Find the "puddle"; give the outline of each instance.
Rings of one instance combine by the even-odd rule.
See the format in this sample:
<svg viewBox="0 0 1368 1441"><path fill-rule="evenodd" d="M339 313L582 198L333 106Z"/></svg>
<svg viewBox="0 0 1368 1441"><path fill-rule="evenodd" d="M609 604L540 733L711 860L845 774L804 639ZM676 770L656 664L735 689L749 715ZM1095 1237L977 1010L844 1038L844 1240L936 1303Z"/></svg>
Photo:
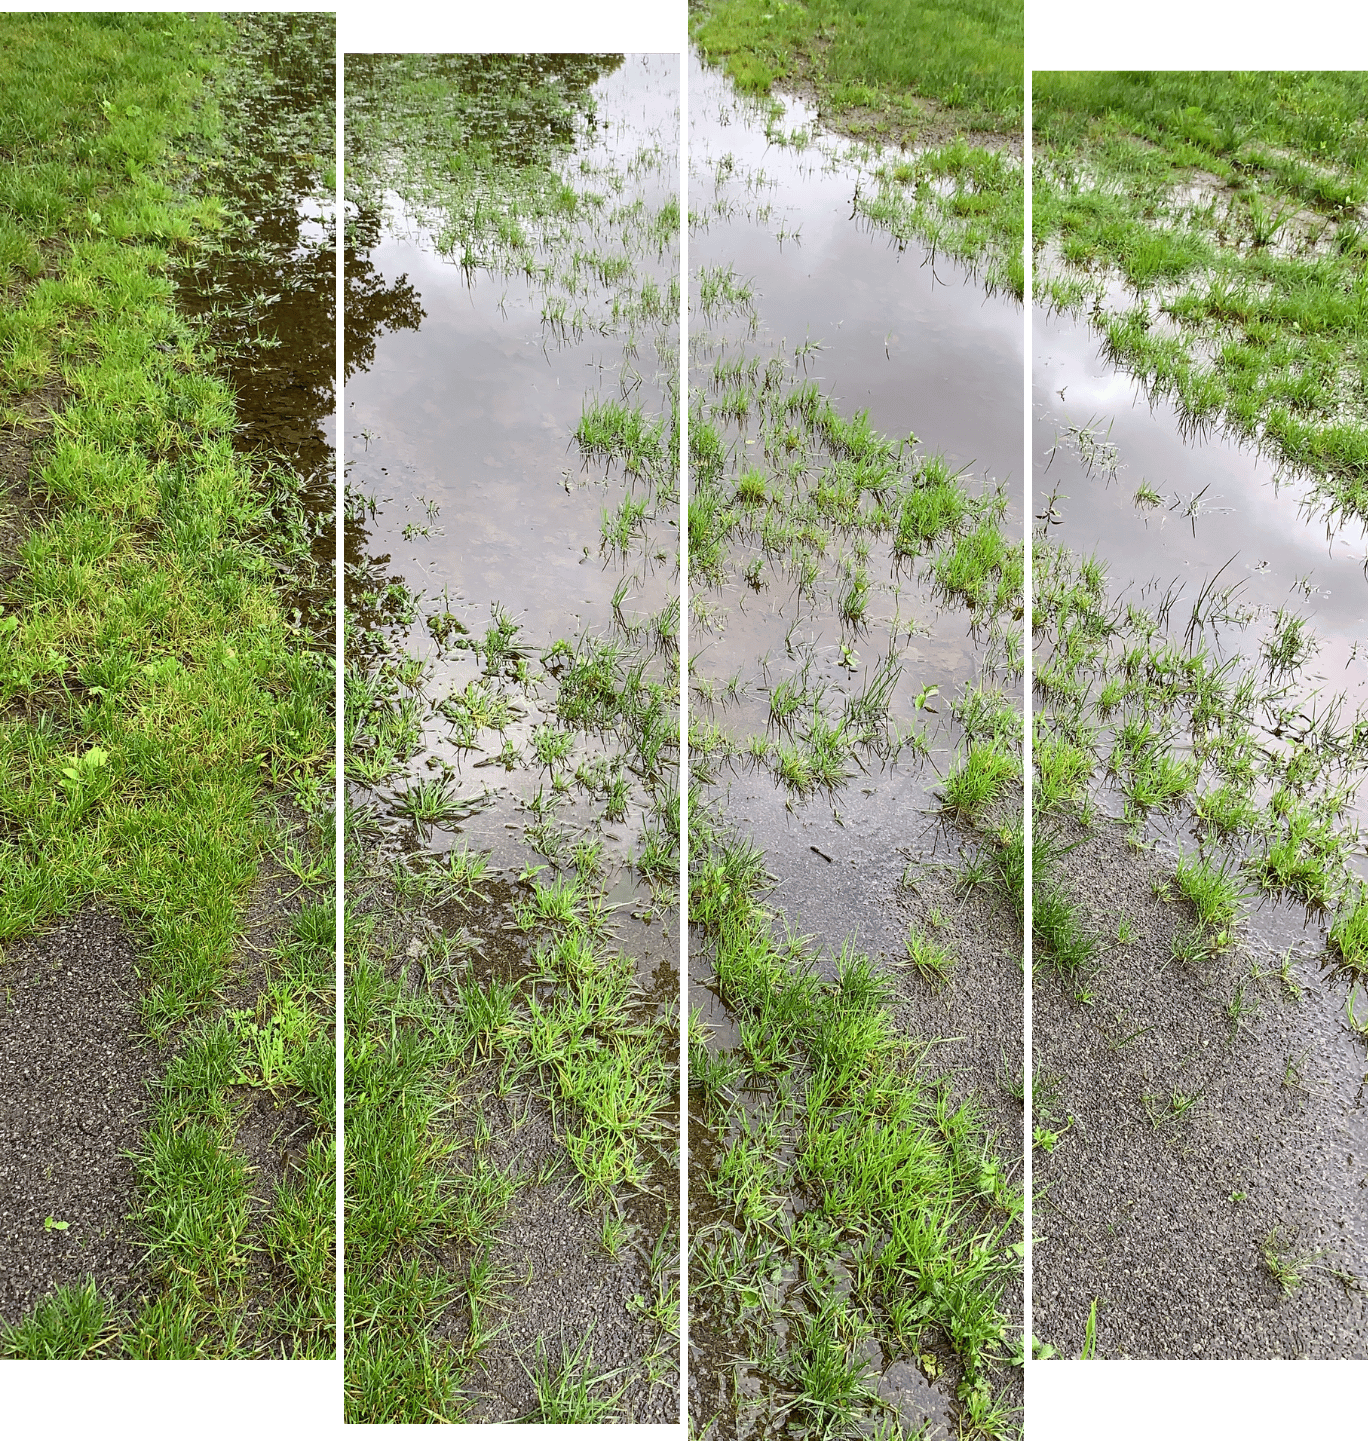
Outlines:
<svg viewBox="0 0 1368 1441"><path fill-rule="evenodd" d="M1161 904L1147 889L1150 873L1171 882L1179 856L1224 848L1186 805L1151 811L1137 831L1148 849L1129 853L1115 827L1090 836L1063 867L1105 943L1095 977L1084 977L1088 1006L1070 1005L1053 973L1036 982L1036 1057L1057 1076L1078 1134L1065 1134L1060 1155L1036 1159L1048 1192L1037 1264L1036 1332L1066 1354L1078 1354L1090 1298L1099 1295L1099 1355L1362 1355L1366 1208L1364 1204L1365 1053L1345 1020L1352 985L1326 965L1327 911L1248 888L1232 943L1191 972L1170 953L1192 914L1185 901ZM1253 730L1261 756L1330 755L1337 768L1286 795L1345 785L1348 793L1335 827L1348 837L1347 868L1361 879L1368 871L1359 835L1367 818L1352 727L1368 699L1368 534L1358 523L1326 520L1305 477L1290 476L1217 429L1194 435L1173 406L1112 366L1086 323L1037 310L1034 319L1035 532L1106 565L1108 603L1167 613L1167 638L1186 654L1199 646L1283 695L1253 708ZM1279 613L1306 621L1316 646L1300 663L1276 671L1269 653L1279 634ZM1265 1255L1272 1233L1308 1264L1306 1283L1281 1294ZM1151 1251L1160 1244L1182 1254L1188 1285L1161 1302ZM1093 786L1101 810L1117 818L1126 804L1121 782L1098 767ZM1273 784L1260 773L1249 795L1266 820ZM1111 942L1122 915L1136 923L1136 950ZM1105 758L1122 720L1106 721L1094 751ZM1260 848L1243 830L1229 845L1236 861ZM1191 1124L1164 1109L1196 1094ZM1185 719L1173 744L1181 759L1193 754ZM1340 739L1321 739L1338 697ZM1154 1235L1150 1215L1163 1215L1164 1238Z"/></svg>
<svg viewBox="0 0 1368 1441"><path fill-rule="evenodd" d="M801 149L769 142L764 112L690 57L690 388L693 485L690 520L690 739L692 771L725 823L761 848L774 883L769 899L820 952L816 967L829 980L848 938L895 982L899 1021L919 1035L957 1034L960 1016L983 1003L982 978L965 979L951 1006L932 1015L914 999L903 971L908 915L896 898L906 874L957 864L974 839L943 820L937 789L965 745L950 704L981 685L1019 713L1022 690L996 624L941 594L930 580L930 547L913 559L895 555L888 533L867 535L839 497L812 499L811 476L857 462L809 421L798 394L807 383L845 420L866 411L870 430L894 438L885 460L893 469L935 452L962 478L974 505L996 501L1005 537L1021 535L1024 520L1011 495L1020 466L1021 312L1009 299L990 296L960 267L888 238L855 212L864 163L856 146L820 136ZM786 1170L796 1158L781 1104L760 1081L739 1085L725 1109L690 1110L691 1417L721 1438L777 1436L803 1418L791 1414L824 1297L849 1293L848 1268L836 1259L804 1276L779 1240L759 1241L710 1190L745 1126L778 1128L765 1151L781 1215L792 1225L814 1203ZM839 1346L841 1367L854 1367L872 1412L949 1436L953 1405L909 1358L886 1354L871 1336L867 1355ZM800 755L821 715L835 722L895 676L884 710L833 784L803 777ZM701 937L690 953L690 1006L704 1026L706 1051L725 1065L747 1027L726 1006ZM1020 942L1004 946L1010 978L989 1012L1011 1050L1020 1042ZM764 479L750 510L723 530L721 561L708 559L708 496L725 506ZM948 1044L927 1069L956 1071L965 1091L985 1081L977 1055ZM814 133L814 112L792 100L770 134ZM776 720L776 697L788 683L804 695L795 720ZM713 430L723 456L714 480L696 448ZM823 1412L814 1425L846 1425Z"/></svg>
<svg viewBox="0 0 1368 1441"><path fill-rule="evenodd" d="M757 326L703 315L694 321L691 385L710 384L713 361L781 357L793 378L813 381L845 415L867 408L873 429L898 439L914 431L921 451L942 453L951 471L967 469L978 494L999 483L1007 488L1006 535L1020 533L1021 518L1011 482L1020 469L1020 418L1011 408L1020 390L1021 312L1008 298L989 296L959 266L932 258L916 244L899 245L851 213L858 172L843 142L797 151L770 144L756 109L694 58L691 73L691 263L701 270L731 269L753 288ZM757 546L765 565L761 591L737 582L705 597L711 610L690 630L694 669L723 693L714 717L734 737L767 733L769 696L760 657L772 657L777 680L790 647L812 657L811 679L834 697L858 693L880 661L894 619L914 633L898 642L902 668L889 715L896 726L925 734L929 755L904 754L891 765L862 754L863 771L842 788L834 808L815 798L792 810L770 775L738 764L720 779L728 813L764 846L771 871L782 878L777 903L802 906L804 928L837 950L854 923L863 944L879 950L890 940L871 870L892 852L923 856L944 848L934 792L963 738L948 705L966 684L996 684L1019 707L1019 688L1008 675L985 675L983 645L963 608L941 607L913 569L871 556L869 609L860 627L842 626L829 603L808 603ZM810 131L816 114L792 100L781 129ZM755 429L736 425L724 437L741 447L757 445ZM740 670L745 692L733 701L723 687ZM823 897L845 901L827 923ZM696 689L690 714L707 711ZM822 347L804 356L794 352L814 341ZM939 690L919 708L924 686ZM847 666L842 642L859 658Z"/></svg>
<svg viewBox="0 0 1368 1441"><path fill-rule="evenodd" d="M655 1104L620 1151L595 1153L598 1116L586 1077L613 1049L604 1027L629 1031L644 1095L675 1065L678 1000L677 802L678 500L671 436L678 395L678 66L673 56L347 58L349 113L364 128L391 64L418 69L477 139L524 167L516 181L487 182L511 214L526 176L545 164L562 191L554 213L483 231L442 177L428 189L413 178L432 154L423 135L405 132L384 186L358 186L348 207L346 448L349 708L347 750L356 875L412 934L399 964L458 1020L476 989L538 1020L571 1002L581 1005L533 1062L516 1039L517 1115L498 1128L496 1153L517 1158L521 1180L494 1225L493 1254L518 1276L502 1340L475 1363L453 1349L447 1363L465 1369L471 1420L525 1419L536 1398L526 1368L573 1353L591 1329L595 1368L620 1376L614 1419L664 1423L678 1415L678 1380L659 1287L678 1285L663 1248L676 1221L678 1119ZM518 129L522 106L504 106L510 66L528 87L560 87L565 145ZM632 1243L616 1263L598 1240L613 1202L581 1180L570 1158L596 1165ZM457 1303L432 1320L431 1338L464 1347L469 1308ZM615 970L603 949L627 956L635 985L616 1011ZM641 1169L636 1193L609 1169L620 1153ZM458 1245L433 1256L454 1277L471 1261ZM458 1064L442 1085L479 1089ZM554 1187L539 1177L558 1161ZM449 883L474 864L474 881Z"/></svg>
<svg viewBox="0 0 1368 1441"><path fill-rule="evenodd" d="M230 151L208 166L204 183L244 218L248 231L175 273L177 305L204 323L236 402L235 448L249 456L272 504L258 539L275 563L286 616L313 646L332 654L336 485L334 454L335 264L331 146L325 156L314 151L319 135L331 137L335 82L334 20L332 15L256 15L241 33L242 63L250 74L243 103L228 114Z"/></svg>
<svg viewBox="0 0 1368 1441"><path fill-rule="evenodd" d="M1176 579L1184 587L1174 609L1185 618L1207 578L1225 566L1221 584L1241 583L1240 604L1262 614L1243 644L1252 648L1279 606L1309 617L1322 645L1306 672L1307 686L1345 692L1351 709L1368 703L1368 529L1353 520L1331 525L1317 511L1310 483L1283 475L1253 448L1218 432L1189 436L1172 401L1148 398L1141 383L1110 365L1086 323L1037 310L1033 318L1035 357L1033 452L1036 466L1037 510L1043 512L1052 495L1058 524L1050 524L1050 538L1107 562L1114 597L1129 583L1136 589L1156 580L1159 595ZM1099 444L1082 453L1066 434L1069 426L1095 428ZM1153 507L1135 503L1135 492L1146 483L1162 498ZM1098 447L1113 447L1114 455L1097 454Z"/></svg>

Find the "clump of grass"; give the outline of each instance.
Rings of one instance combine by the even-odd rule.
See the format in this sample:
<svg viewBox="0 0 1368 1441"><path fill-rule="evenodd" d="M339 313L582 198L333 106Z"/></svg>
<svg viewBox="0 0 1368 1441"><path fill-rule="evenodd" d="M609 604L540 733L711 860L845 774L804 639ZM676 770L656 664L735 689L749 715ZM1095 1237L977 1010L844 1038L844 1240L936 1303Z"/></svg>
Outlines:
<svg viewBox="0 0 1368 1441"><path fill-rule="evenodd" d="M763 471L752 467L746 470L738 477L736 485L736 499L744 505L758 506L766 503L768 496L766 477Z"/></svg>
<svg viewBox="0 0 1368 1441"><path fill-rule="evenodd" d="M1194 907L1201 927L1223 929L1230 927L1236 919L1240 902L1247 896L1238 878L1238 869L1227 858L1217 867L1203 856L1193 857L1182 856L1178 861L1175 876L1177 888Z"/></svg>
<svg viewBox="0 0 1368 1441"><path fill-rule="evenodd" d="M934 985L942 985L947 981L954 965L954 959L949 950L924 934L913 924L909 929L904 941L908 960L923 978Z"/></svg>
<svg viewBox="0 0 1368 1441"><path fill-rule="evenodd" d="M1262 1248L1264 1261L1270 1275L1278 1284L1285 1298L1301 1286L1307 1269L1315 1258L1298 1254L1282 1235L1279 1228L1275 1227L1264 1240Z"/></svg>
<svg viewBox="0 0 1368 1441"><path fill-rule="evenodd" d="M1329 944L1344 968L1358 976L1368 976L1368 892L1361 890L1339 913L1330 931Z"/></svg>
<svg viewBox="0 0 1368 1441"><path fill-rule="evenodd" d="M1289 891L1311 906L1329 908L1333 903L1348 841L1325 815L1319 815L1309 806L1291 805L1284 811L1279 828L1268 839L1263 855L1247 862L1251 872L1265 891Z"/></svg>
<svg viewBox="0 0 1368 1441"><path fill-rule="evenodd" d="M1037 795L1040 808L1046 811L1060 807L1081 797L1092 769L1092 758L1084 748L1064 738L1040 735L1034 753L1039 772Z"/></svg>
<svg viewBox="0 0 1368 1441"><path fill-rule="evenodd" d="M408 816L420 825L433 825L452 819L460 812L460 806L454 795L451 777L444 773L435 776L421 777L408 784L396 796L396 808L400 814Z"/></svg>
<svg viewBox="0 0 1368 1441"><path fill-rule="evenodd" d="M915 478L915 482L902 498L894 540L894 554L904 560L924 553L945 536L956 532L971 512L971 500L958 474L951 474L940 457L933 456L926 460Z"/></svg>
<svg viewBox="0 0 1368 1441"><path fill-rule="evenodd" d="M524 1367L536 1391L536 1401L533 1411L522 1420L529 1423L552 1424L596 1424L611 1419L622 1392L607 1396L594 1393L610 1384L621 1374L617 1371L594 1374L592 1353L589 1349L590 1336L586 1334L574 1352L563 1342L561 1360L558 1367L547 1357L543 1343L539 1339L537 1356L533 1368Z"/></svg>
<svg viewBox="0 0 1368 1441"><path fill-rule="evenodd" d="M1101 941L1093 931L1084 926L1079 908L1062 881L1044 878L1033 887L1033 932L1044 954L1058 971L1067 976L1079 973L1095 961Z"/></svg>
<svg viewBox="0 0 1368 1441"><path fill-rule="evenodd" d="M1211 943L1205 930L1201 926L1175 932L1171 940L1171 955L1174 960L1187 964L1197 964L1207 959L1211 952Z"/></svg>
<svg viewBox="0 0 1368 1441"><path fill-rule="evenodd" d="M1275 616L1273 631L1262 641L1262 650L1270 672L1275 679L1285 677L1300 669L1314 654L1318 647L1318 641L1304 617L1298 616L1280 607Z"/></svg>
<svg viewBox="0 0 1368 1441"><path fill-rule="evenodd" d="M9 1359L38 1360L66 1360L89 1359L109 1354L121 1329L120 1320L90 1280L83 1287L63 1286L27 1315L0 1330L0 1356Z"/></svg>
<svg viewBox="0 0 1368 1441"><path fill-rule="evenodd" d="M1259 822L1260 813L1245 789L1228 782L1194 798L1194 808L1199 818L1222 836L1231 836L1243 831L1252 831Z"/></svg>
<svg viewBox="0 0 1368 1441"><path fill-rule="evenodd" d="M1010 755L994 746L972 744L961 762L946 778L942 791L945 809L971 822L977 821L988 806L1002 796L1017 773L1016 763Z"/></svg>

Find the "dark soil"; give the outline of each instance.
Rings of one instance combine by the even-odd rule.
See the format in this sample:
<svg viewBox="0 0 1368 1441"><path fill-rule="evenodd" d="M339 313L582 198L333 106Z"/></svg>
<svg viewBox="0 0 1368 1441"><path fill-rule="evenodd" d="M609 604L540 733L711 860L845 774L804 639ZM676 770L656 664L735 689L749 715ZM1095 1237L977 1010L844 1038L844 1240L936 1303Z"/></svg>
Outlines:
<svg viewBox="0 0 1368 1441"><path fill-rule="evenodd" d="M161 1066L141 1033L134 945L118 917L91 905L45 932L9 949L0 968L5 1001L0 1016L0 1320L10 1324L63 1284L80 1285L91 1277L104 1296L129 1309L145 1253L128 1218L136 1202L134 1174L127 1153L139 1144L144 1128L148 1084ZM66 1230L47 1229L47 1219L66 1223Z"/></svg>

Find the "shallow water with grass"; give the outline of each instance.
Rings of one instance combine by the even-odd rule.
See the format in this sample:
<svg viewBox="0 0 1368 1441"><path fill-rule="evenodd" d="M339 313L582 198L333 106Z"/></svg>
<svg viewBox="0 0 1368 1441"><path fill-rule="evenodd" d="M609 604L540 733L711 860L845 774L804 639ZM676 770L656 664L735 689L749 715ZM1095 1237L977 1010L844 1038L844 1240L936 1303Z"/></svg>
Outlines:
<svg viewBox="0 0 1368 1441"><path fill-rule="evenodd" d="M1041 565L1036 604L1048 617L1035 663L1043 732L1092 777L1087 800L1150 881L1152 900L1125 896L1097 847L1039 865L1038 888L1093 931L1095 959L1070 976L1073 1004L1041 985L1036 1002L1039 1065L1078 1086L1076 1117L1087 1137L1081 1156L1038 1160L1048 1197L1038 1216L1057 1244L1038 1249L1038 1332L1056 1343L1083 1334L1090 1301L1104 1298L1094 1332L1103 1355L1363 1355L1368 1339L1361 1297L1368 1260L1362 1214L1365 917L1364 770L1368 758L1367 545L1356 517L1326 513L1327 486L1215 427L1197 428L1176 402L1154 398L1116 367L1090 325L1038 312L1035 322L1035 531L1039 548L1087 550L1105 581L1097 600L1055 618L1068 592ZM1117 1200L1131 1180L1093 1168L1117 1127L1116 1096L1133 1126L1134 1153L1183 1154L1169 1192L1184 1243L1207 1255L1222 1278L1193 1272L1191 1302L1124 1279L1122 1255L1147 1242L1122 1237ZM1228 1217L1188 1206L1189 1187L1208 1185L1252 1145L1264 1159L1223 1188ZM1096 1092L1077 1062L1093 1045L1074 1008L1082 1001L1111 1039L1096 1055ZM1042 751L1043 829L1070 830L1064 808L1049 806L1049 751ZM1106 1242L1083 1244L1089 1214L1109 1216ZM1174 990L1192 991L1186 1023L1172 1013ZM1143 996L1116 965L1151 973ZM1210 1114L1180 1124L1201 1097Z"/></svg>
<svg viewBox="0 0 1368 1441"><path fill-rule="evenodd" d="M690 993L691 1419L721 1435L973 1430L1002 1435L1012 1427L1011 1320L1020 1298L1013 1257L1020 1110L1010 1091L1019 1060L1020 942L1009 875L1019 792L1021 518L1007 485L1019 452L1020 311L955 265L868 219L858 201L870 155L816 132L803 105L748 101L695 60L691 79L690 582Z"/></svg>
<svg viewBox="0 0 1368 1441"><path fill-rule="evenodd" d="M678 573L677 553L678 74L669 56L365 58L348 62L349 153L356 158L349 210L347 452L349 846L357 917L351 1040L349 1201L355 1357L348 1384L353 1419L677 1419ZM382 1075L369 1047L397 1013L418 1027L411 1069Z"/></svg>

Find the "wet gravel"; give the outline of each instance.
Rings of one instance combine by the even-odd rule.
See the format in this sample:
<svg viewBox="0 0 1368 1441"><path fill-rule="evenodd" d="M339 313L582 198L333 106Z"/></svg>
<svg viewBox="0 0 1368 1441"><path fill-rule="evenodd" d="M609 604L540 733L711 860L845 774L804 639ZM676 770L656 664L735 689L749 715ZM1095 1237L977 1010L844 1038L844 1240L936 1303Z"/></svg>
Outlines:
<svg viewBox="0 0 1368 1441"><path fill-rule="evenodd" d="M1033 1333L1063 1355L1079 1355L1090 1303L1097 1298L1099 1357L1368 1357L1368 1057L1343 1020L1347 983L1322 970L1319 929L1302 925L1285 907L1266 907L1250 916L1230 950L1197 966L1172 959L1172 936L1191 929L1195 918L1186 900L1156 898L1150 881L1173 876L1173 859L1162 850L1132 850L1119 828L1104 822L1093 832L1068 831L1067 883L1108 938L1097 971L1085 980L1091 1004L1073 999L1077 987L1042 967L1033 986L1037 1126L1044 1109L1061 1139L1051 1155L1036 1150ZM1263 1255L1274 1228L1282 1255L1303 1261L1301 1283L1285 1295ZM1129 917L1139 935L1125 947L1114 940L1121 916ZM1289 987L1276 972L1288 946L1294 950ZM1230 1006L1241 983L1247 1015L1232 1021ZM1176 1115L1175 1096L1197 1101Z"/></svg>
<svg viewBox="0 0 1368 1441"><path fill-rule="evenodd" d="M61 1285L79 1285L92 1277L100 1291L127 1307L144 1254L128 1217L136 1202L133 1169L126 1153L136 1147L143 1132L148 1086L158 1068L139 1026L135 947L119 918L90 905L40 935L6 949L0 973L4 1009L0 1009L0 1319L11 1324ZM47 1227L48 1218L67 1224L65 1231Z"/></svg>

